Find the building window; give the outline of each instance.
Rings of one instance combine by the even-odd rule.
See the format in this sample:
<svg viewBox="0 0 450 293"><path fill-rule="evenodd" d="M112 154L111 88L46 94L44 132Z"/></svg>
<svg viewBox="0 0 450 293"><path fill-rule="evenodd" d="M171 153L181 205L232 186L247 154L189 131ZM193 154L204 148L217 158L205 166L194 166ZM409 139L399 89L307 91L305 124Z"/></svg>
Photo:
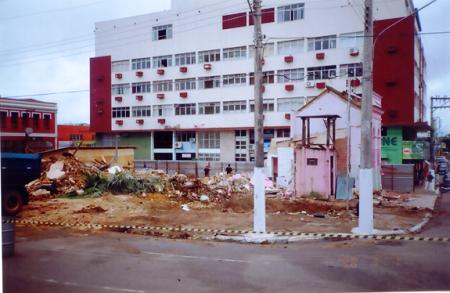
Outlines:
<svg viewBox="0 0 450 293"><path fill-rule="evenodd" d="M263 57L267 57L275 55L274 54L274 43L266 43L268 44L264 44L263 51ZM255 50L254 45L250 45L249 48L249 56L250 58L254 58L254 56Z"/></svg>
<svg viewBox="0 0 450 293"><path fill-rule="evenodd" d="M152 37L153 41L168 39L171 39L172 37L172 25L170 24L168 25L166 25L156 26L152 28L152 33L153 31Z"/></svg>
<svg viewBox="0 0 450 293"><path fill-rule="evenodd" d="M233 86L246 85L247 81L245 72L241 74L224 75L223 78L223 85L224 87Z"/></svg>
<svg viewBox="0 0 450 293"><path fill-rule="evenodd" d="M246 46L243 46L239 47L227 48L223 49L223 59L226 60L236 60L243 59L247 58L247 48Z"/></svg>
<svg viewBox="0 0 450 293"><path fill-rule="evenodd" d="M302 68L299 68L295 69L281 70L277 71L277 82L280 83L295 82L304 80L304 69Z"/></svg>
<svg viewBox="0 0 450 293"><path fill-rule="evenodd" d="M181 132L176 132L176 141L179 142L195 142L196 134L195 132L191 131L179 131Z"/></svg>
<svg viewBox="0 0 450 293"><path fill-rule="evenodd" d="M303 97L294 97L292 98L281 98L277 99L277 111L280 112L287 112L296 111L300 109L305 103L305 98Z"/></svg>
<svg viewBox="0 0 450 293"><path fill-rule="evenodd" d="M69 137L70 140L73 141L82 141L83 139L83 135L81 134L70 134Z"/></svg>
<svg viewBox="0 0 450 293"><path fill-rule="evenodd" d="M112 118L125 118L130 117L130 108L128 107L113 107L112 110Z"/></svg>
<svg viewBox="0 0 450 293"><path fill-rule="evenodd" d="M175 80L175 90L179 91L186 90L195 90L196 88L196 80L195 78L192 78L188 79L181 79Z"/></svg>
<svg viewBox="0 0 450 293"><path fill-rule="evenodd" d="M336 48L336 35L329 35L331 36L326 36L314 38L309 38L308 41L308 51L313 51L331 49Z"/></svg>
<svg viewBox="0 0 450 293"><path fill-rule="evenodd" d="M16 129L18 128L19 118L19 113L17 112L10 112L11 122L11 127L12 129Z"/></svg>
<svg viewBox="0 0 450 293"><path fill-rule="evenodd" d="M276 133L276 137L281 138L286 138L290 137L290 129L277 129Z"/></svg>
<svg viewBox="0 0 450 293"><path fill-rule="evenodd" d="M39 124L40 114L36 113L34 113L32 114L33 124L33 129L35 129L35 130L39 128Z"/></svg>
<svg viewBox="0 0 450 293"><path fill-rule="evenodd" d="M246 161L247 159L247 131L245 130L236 130L235 133L235 161Z"/></svg>
<svg viewBox="0 0 450 293"><path fill-rule="evenodd" d="M304 51L304 39L298 39L300 40L295 40L278 42L277 45L277 51L278 55L289 55L301 53Z"/></svg>
<svg viewBox="0 0 450 293"><path fill-rule="evenodd" d="M122 95L127 94L129 93L130 85L131 84L115 84L113 85L112 86L112 94L115 95Z"/></svg>
<svg viewBox="0 0 450 293"><path fill-rule="evenodd" d="M356 77L361 77L363 74L363 67L362 63L354 63L350 64L341 64L340 67L340 76L345 78Z"/></svg>
<svg viewBox="0 0 450 293"><path fill-rule="evenodd" d="M29 122L30 114L28 113L22 113L22 126L25 128L29 126Z"/></svg>
<svg viewBox="0 0 450 293"><path fill-rule="evenodd" d="M145 58L132 59L132 70L148 69L151 68L151 58L149 57Z"/></svg>
<svg viewBox="0 0 450 293"><path fill-rule="evenodd" d="M165 105L154 105L153 108L153 116L158 117L163 117L172 116L173 114L173 105L169 104L167 106L167 104Z"/></svg>
<svg viewBox="0 0 450 293"><path fill-rule="evenodd" d="M156 92L161 92L172 91L173 89L173 81L171 80L164 80L162 81L153 81L153 91Z"/></svg>
<svg viewBox="0 0 450 293"><path fill-rule="evenodd" d="M277 8L277 12L278 22L284 22L297 20L305 18L304 17L304 3L298 3L294 4L284 6L281 6Z"/></svg>
<svg viewBox="0 0 450 293"><path fill-rule="evenodd" d="M163 56L159 56L153 57L153 68L168 67L172 66L172 55L165 55Z"/></svg>
<svg viewBox="0 0 450 293"><path fill-rule="evenodd" d="M263 112L273 112L274 110L274 99L264 99L263 102ZM250 100L250 112L254 112L255 110L255 102L254 100Z"/></svg>
<svg viewBox="0 0 450 293"><path fill-rule="evenodd" d="M362 32L355 32L351 33L341 34L339 38L339 47L344 48L362 48L364 40L364 33Z"/></svg>
<svg viewBox="0 0 450 293"><path fill-rule="evenodd" d="M266 84L273 84L274 82L274 75L275 77L274 71L265 71L267 72L263 72L263 83ZM254 74L253 72L249 74L249 79L250 85L254 85Z"/></svg>
<svg viewBox="0 0 450 293"><path fill-rule="evenodd" d="M220 161L220 153L199 153L198 156L198 160L203 161Z"/></svg>
<svg viewBox="0 0 450 293"><path fill-rule="evenodd" d="M132 116L135 117L150 117L151 115L151 106L149 105L145 106L136 106L132 107Z"/></svg>
<svg viewBox="0 0 450 293"><path fill-rule="evenodd" d="M199 148L206 149L220 149L220 132L199 132Z"/></svg>
<svg viewBox="0 0 450 293"><path fill-rule="evenodd" d="M209 77L199 77L198 81L199 85L198 88L201 89L207 89L220 87L220 76L211 76Z"/></svg>
<svg viewBox="0 0 450 293"><path fill-rule="evenodd" d="M312 67L307 69L307 79L310 80L317 80L335 78L336 76L336 64L331 66Z"/></svg>
<svg viewBox="0 0 450 293"><path fill-rule="evenodd" d="M220 102L213 102L209 103L199 103L199 114L219 114L220 112Z"/></svg>
<svg viewBox="0 0 450 293"><path fill-rule="evenodd" d="M229 101L223 102L223 112L226 113L240 113L245 112L247 111L246 106L247 108L247 101L245 100L242 100L238 101Z"/></svg>
<svg viewBox="0 0 450 293"><path fill-rule="evenodd" d="M44 125L44 129L48 129L46 130L50 129L50 123L51 115L49 114L45 114L43 115Z"/></svg>
<svg viewBox="0 0 450 293"><path fill-rule="evenodd" d="M7 112L5 111L0 111L0 117L1 129L5 129L6 127L7 116Z"/></svg>
<svg viewBox="0 0 450 293"><path fill-rule="evenodd" d="M176 104L174 105L175 109L175 115L181 115L179 116L188 115L195 115L196 113L196 104L194 103L189 103L185 104Z"/></svg>
<svg viewBox="0 0 450 293"><path fill-rule="evenodd" d="M132 93L147 93L151 92L151 82L142 82L138 83L132 83Z"/></svg>
<svg viewBox="0 0 450 293"><path fill-rule="evenodd" d="M220 49L218 49L214 50L202 51L198 52L199 59L199 63L206 63L211 62L220 61Z"/></svg>
<svg viewBox="0 0 450 293"><path fill-rule="evenodd" d="M113 61L112 64L112 72L120 72L129 71L129 60L121 60L119 61Z"/></svg>
<svg viewBox="0 0 450 293"><path fill-rule="evenodd" d="M178 66L195 64L196 62L196 56L195 52L191 52L189 53L176 54L175 57L175 65Z"/></svg>

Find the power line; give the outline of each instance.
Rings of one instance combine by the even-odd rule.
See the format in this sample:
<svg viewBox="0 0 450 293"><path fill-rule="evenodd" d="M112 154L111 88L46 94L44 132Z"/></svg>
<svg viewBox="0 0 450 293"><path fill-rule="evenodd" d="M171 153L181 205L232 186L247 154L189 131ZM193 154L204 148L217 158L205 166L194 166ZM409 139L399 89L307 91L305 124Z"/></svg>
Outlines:
<svg viewBox="0 0 450 293"><path fill-rule="evenodd" d="M42 14L58 12L69 10L77 9L78 8L91 6L104 2L108 2L108 0L99 0L101 1L97 1L90 3L68 7L56 9L40 11L38 12L25 14L13 16L2 18L1 17L0 22L3 22L15 19L33 16Z"/></svg>
<svg viewBox="0 0 450 293"><path fill-rule="evenodd" d="M53 44L49 42L46 46L40 45L44 47L42 47L37 49L33 46L19 48L0 51L0 55L11 54L16 54L23 53L28 51L33 52L54 47L65 46L64 42L70 43L74 43L88 41L92 41L92 37L83 37L83 34L73 38L73 40L67 38L65 41L55 42L55 46L49 44ZM144 25L149 21L154 21L152 20L148 20L146 21L142 21L137 24L123 26L126 27L131 27L130 29L126 29L116 30L118 28L110 29L106 29L107 34L108 32L114 33L114 37L118 37L115 41L123 42L121 41L126 40L142 39L141 33L129 36L125 38L120 38L120 35L129 32L127 31L138 32L144 30L148 30L148 25ZM180 23L179 26L186 26L190 24L203 21L220 16L224 14L223 9L230 8L236 8L236 5L233 5L224 7L219 10L219 15L215 15L211 17L201 18L191 22ZM341 6L313 7L308 8L310 9L318 9L341 8L348 6L349 5L339 5ZM53 54L53 52L48 52L32 56L35 57L49 55ZM77 49L85 48L93 46L90 44L75 48ZM228 11L224 13L233 13L241 12L241 8L236 11ZM225 20L225 22L233 20L242 17L240 16ZM174 32L174 34L181 33L188 31L193 29L189 29L182 31ZM206 15L217 11L211 11L203 14ZM160 23L162 18L157 18ZM214 24L220 24L220 22L215 22ZM192 28L195 29L203 26L203 25L198 27ZM102 30L102 33L105 33L105 30ZM215 3L216 6L219 3ZM209 24L205 26L212 25ZM179 15L180 13L176 14ZM12 53L5 53L10 52Z"/></svg>
<svg viewBox="0 0 450 293"><path fill-rule="evenodd" d="M89 92L89 90L85 89L83 90L74 90L66 91L52 92L33 94L19 95L5 96L3 97L2 95L2 98L17 98L26 97L45 96L49 95L66 94L76 93L85 92Z"/></svg>
<svg viewBox="0 0 450 293"><path fill-rule="evenodd" d="M68 54L53 58L46 58L42 59L38 58L34 60L32 56L29 61L16 62L8 64L4 64L0 65L0 67L5 67L9 66L14 65L29 63L33 63L41 61L48 61L59 58L83 54L92 52L92 45L88 45L79 47L75 49L91 48L86 51L86 50L70 54ZM142 40L141 34L135 35L124 38L120 38L113 40L121 43L114 46L109 46L104 49L118 48L116 47L128 46L129 44L123 41L138 39L139 42L143 42L150 41L146 39ZM207 27L213 25L222 23L222 21L210 23L197 26L187 29L173 32L173 35L181 34L190 31L200 28ZM206 17L189 23L184 23L183 26L197 22L217 17L219 15L215 15L210 17ZM50 55L52 53L47 53L43 54L37 55L34 57ZM241 8L237 11L230 11L226 13L232 13L241 12ZM331 7L317 7L317 9L327 9ZM232 18L227 21L233 21L231 20L241 17L239 16ZM343 8L343 6L336 6L333 8ZM110 41L107 43L109 44L112 42ZM237 5L233 5L234 8ZM220 13L223 14L223 11Z"/></svg>

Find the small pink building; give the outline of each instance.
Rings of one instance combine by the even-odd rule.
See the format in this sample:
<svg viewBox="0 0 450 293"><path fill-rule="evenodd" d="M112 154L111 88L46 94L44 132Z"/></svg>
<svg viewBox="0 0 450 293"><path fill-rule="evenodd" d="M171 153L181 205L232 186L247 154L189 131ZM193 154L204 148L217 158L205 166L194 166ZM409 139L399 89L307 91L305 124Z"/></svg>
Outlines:
<svg viewBox="0 0 450 293"><path fill-rule="evenodd" d="M294 116L291 127L291 135L294 141L304 140L303 134L307 129L302 129L302 117L315 116L337 116L333 130L327 129L324 119L312 119L309 124L309 131L304 135L310 137L310 142L306 145L297 142L295 153L296 162L295 187L297 195L306 195L314 192L326 197L335 194L336 175L346 175L348 167L351 177L355 178L358 186L359 165L360 161L361 109L361 97L352 95L348 104L348 96L346 92L340 92L331 87L327 87L323 92L306 103ZM372 134L373 140L372 158L374 173L374 189L381 188L380 176L381 156L381 97L374 93L373 100ZM331 134L333 134L333 144L326 146Z"/></svg>

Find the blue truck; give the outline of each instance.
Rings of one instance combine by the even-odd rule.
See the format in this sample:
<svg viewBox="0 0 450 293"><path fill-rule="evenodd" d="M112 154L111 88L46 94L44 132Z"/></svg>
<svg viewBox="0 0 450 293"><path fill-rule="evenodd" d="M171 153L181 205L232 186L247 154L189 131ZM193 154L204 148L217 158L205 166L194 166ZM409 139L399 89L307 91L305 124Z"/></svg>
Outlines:
<svg viewBox="0 0 450 293"><path fill-rule="evenodd" d="M28 194L25 188L26 184L40 177L41 171L41 158L39 154L6 153L0 153L1 159L1 188L2 210L4 214L11 215L15 215L21 210L23 205L28 203Z"/></svg>

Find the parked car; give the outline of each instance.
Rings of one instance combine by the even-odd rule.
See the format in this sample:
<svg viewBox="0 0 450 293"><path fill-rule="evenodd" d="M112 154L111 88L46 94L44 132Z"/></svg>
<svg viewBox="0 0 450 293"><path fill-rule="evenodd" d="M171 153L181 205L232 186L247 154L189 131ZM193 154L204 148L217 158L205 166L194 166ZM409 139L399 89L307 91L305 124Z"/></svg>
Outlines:
<svg viewBox="0 0 450 293"><path fill-rule="evenodd" d="M441 182L440 189L441 193L444 193L449 191L450 189L450 172L447 172L443 179L442 184Z"/></svg>
<svg viewBox="0 0 450 293"><path fill-rule="evenodd" d="M1 182L2 204L2 209L5 214L10 215L14 215L18 213L24 204L28 203L28 195L25 188L26 184L40 177L41 165L41 160L40 155L36 154L6 153L1 153Z"/></svg>

